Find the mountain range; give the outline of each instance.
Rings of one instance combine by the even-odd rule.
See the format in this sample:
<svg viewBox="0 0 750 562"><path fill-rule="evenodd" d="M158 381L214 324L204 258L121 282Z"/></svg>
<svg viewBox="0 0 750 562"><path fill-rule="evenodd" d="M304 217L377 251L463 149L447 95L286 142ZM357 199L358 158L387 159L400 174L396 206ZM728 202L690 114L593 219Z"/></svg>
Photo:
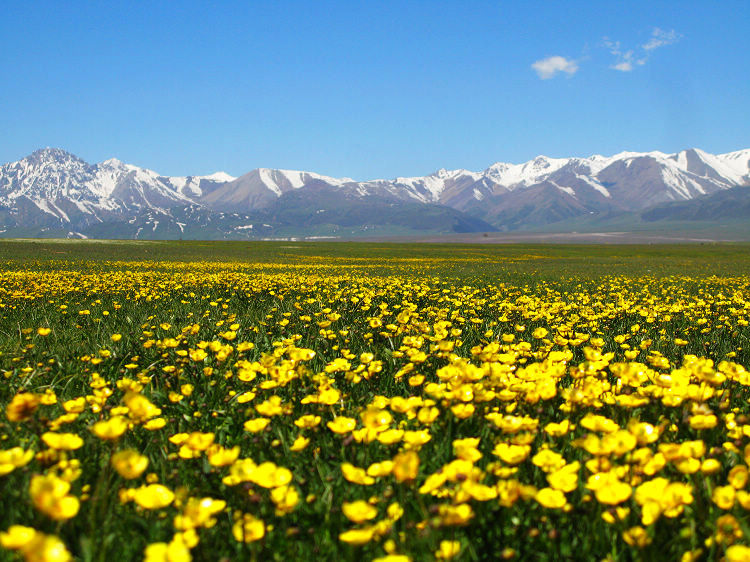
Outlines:
<svg viewBox="0 0 750 562"><path fill-rule="evenodd" d="M723 217L740 219L750 200L750 149L715 155L693 148L673 154L625 152L609 157L596 155L586 158L550 158L541 156L522 164L495 163L481 172L441 169L427 176L357 181L350 178L334 178L310 172L259 168L237 178L222 172L204 176L164 176L153 171L112 159L92 165L61 149L46 148L0 167L0 236L49 236L163 239L252 239L300 236L315 238L402 235L427 232L440 233L506 231L570 223L576 219L637 213L646 222L678 216L680 220Z"/></svg>

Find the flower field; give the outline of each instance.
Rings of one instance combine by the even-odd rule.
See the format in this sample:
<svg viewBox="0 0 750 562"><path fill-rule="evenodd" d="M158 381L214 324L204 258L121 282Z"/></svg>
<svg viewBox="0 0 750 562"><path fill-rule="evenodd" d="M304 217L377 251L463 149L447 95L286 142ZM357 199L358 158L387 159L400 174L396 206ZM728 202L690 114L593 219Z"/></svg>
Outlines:
<svg viewBox="0 0 750 562"><path fill-rule="evenodd" d="M142 248L67 246L17 246L0 265L0 560L389 560L750 560L750 267L745 246L723 247L694 259L686 249L658 256L645 247L607 250L524 248L489 249L472 246L414 251L403 247L249 246L223 258L221 243L199 249L153 244L151 257L132 259Z"/></svg>

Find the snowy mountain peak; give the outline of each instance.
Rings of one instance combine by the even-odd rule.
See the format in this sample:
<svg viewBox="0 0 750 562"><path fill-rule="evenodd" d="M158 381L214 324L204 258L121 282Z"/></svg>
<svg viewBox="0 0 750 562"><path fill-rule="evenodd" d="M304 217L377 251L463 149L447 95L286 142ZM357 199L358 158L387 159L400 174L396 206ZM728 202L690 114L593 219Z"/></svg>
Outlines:
<svg viewBox="0 0 750 562"><path fill-rule="evenodd" d="M210 181L224 183L232 181L236 179L236 177L232 176L226 172L221 171L205 176L201 176L202 178Z"/></svg>
<svg viewBox="0 0 750 562"><path fill-rule="evenodd" d="M728 153L717 155L716 158L726 166L731 169L733 173L745 178L750 178L750 149L745 149Z"/></svg>
<svg viewBox="0 0 750 562"><path fill-rule="evenodd" d="M750 148L716 156L699 149L687 149L670 155L660 152L622 152L613 156L593 155L589 157L555 158L541 155L521 164L497 162L481 172L441 168L429 175L360 182L347 178L336 178L307 171L259 168L236 178L222 171L204 176L168 176L111 158L93 166L65 150L45 147L20 160L0 166L0 220L13 220L20 224L57 224L81 233L91 226L151 212L168 215L176 208L194 207L205 212L253 213L301 201L315 209L320 200L335 201L336 205L367 198L367 203L379 201L437 204L470 214L505 228L514 228L519 220L550 222L574 215L601 211L637 211L664 202L689 199L742 185L750 185Z"/></svg>
<svg viewBox="0 0 750 562"><path fill-rule="evenodd" d="M550 164L550 160L553 160L548 157L543 155L538 155L538 156L534 158L532 162L535 167L548 167Z"/></svg>
<svg viewBox="0 0 750 562"><path fill-rule="evenodd" d="M39 149L31 153L27 158L25 159L35 163L40 162L52 162L50 161L63 162L71 161L78 162L83 162L80 158L69 152L59 148L49 147Z"/></svg>

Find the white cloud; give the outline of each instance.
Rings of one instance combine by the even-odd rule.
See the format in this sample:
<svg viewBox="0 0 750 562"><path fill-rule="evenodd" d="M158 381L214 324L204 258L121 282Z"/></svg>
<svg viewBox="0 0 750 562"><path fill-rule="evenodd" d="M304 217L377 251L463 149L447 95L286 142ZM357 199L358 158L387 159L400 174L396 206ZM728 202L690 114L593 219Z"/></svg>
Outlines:
<svg viewBox="0 0 750 562"><path fill-rule="evenodd" d="M629 72L633 70L633 67L632 62L628 61L625 61L618 63L611 66L610 68L624 72Z"/></svg>
<svg viewBox="0 0 750 562"><path fill-rule="evenodd" d="M619 55L621 53L620 48L620 41L612 41L605 37L603 39L603 44L606 48L610 50L611 54L615 55Z"/></svg>
<svg viewBox="0 0 750 562"><path fill-rule="evenodd" d="M624 72L631 72L637 66L642 66L646 64L650 55L651 51L660 47L676 43L682 37L673 30L665 31L658 28L654 28L649 41L642 45L636 50L632 50L622 51L620 41L612 41L605 37L603 40L603 44L617 60L609 68Z"/></svg>
<svg viewBox="0 0 750 562"><path fill-rule="evenodd" d="M647 57L636 58L634 50L623 52L613 48L609 50L613 55L617 57L617 62L609 67L613 69L624 72L629 72L633 70L634 65L641 66L646 63Z"/></svg>
<svg viewBox="0 0 750 562"><path fill-rule="evenodd" d="M567 59L561 56L551 56L534 62L531 66L541 79L545 80L552 78L561 72L563 72L571 76L577 72L579 67L576 61Z"/></svg>
<svg viewBox="0 0 750 562"><path fill-rule="evenodd" d="M652 32L651 39L641 47L645 50L648 51L664 46L670 45L676 43L681 37L681 35L677 34L675 30L665 31L655 27Z"/></svg>

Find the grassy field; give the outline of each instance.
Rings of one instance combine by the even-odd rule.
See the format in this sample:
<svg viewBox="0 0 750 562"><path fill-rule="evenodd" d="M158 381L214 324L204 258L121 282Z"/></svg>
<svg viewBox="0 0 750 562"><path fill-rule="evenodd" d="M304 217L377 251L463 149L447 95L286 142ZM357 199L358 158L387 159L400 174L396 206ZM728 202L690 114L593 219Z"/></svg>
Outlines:
<svg viewBox="0 0 750 562"><path fill-rule="evenodd" d="M750 560L749 478L750 446L750 244L612 246L325 243L18 241L0 241L0 436L0 559L51 560L388 560L649 560Z"/></svg>

